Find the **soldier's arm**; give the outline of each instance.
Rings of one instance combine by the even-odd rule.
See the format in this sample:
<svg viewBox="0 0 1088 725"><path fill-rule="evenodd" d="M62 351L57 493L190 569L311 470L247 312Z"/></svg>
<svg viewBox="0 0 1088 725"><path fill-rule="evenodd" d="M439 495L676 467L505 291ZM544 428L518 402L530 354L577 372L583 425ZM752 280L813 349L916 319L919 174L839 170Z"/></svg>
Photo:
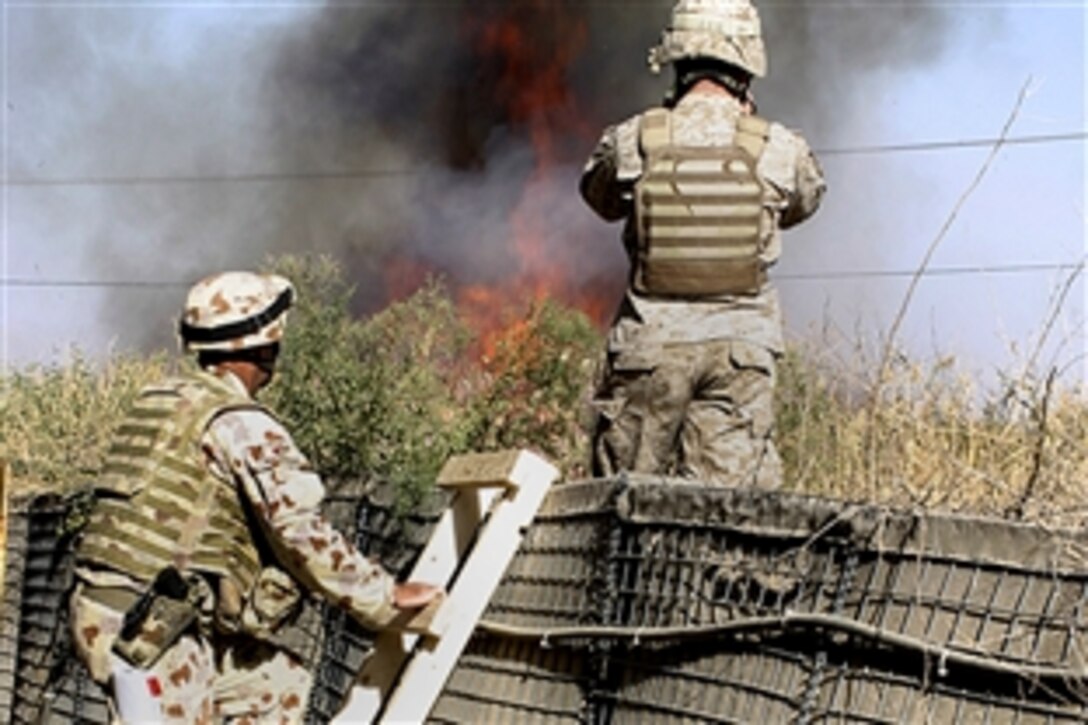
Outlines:
<svg viewBox="0 0 1088 725"><path fill-rule="evenodd" d="M582 175L579 188L583 199L597 214L607 221L617 221L627 216L632 208L632 197L633 179L621 169L621 163L617 127L609 127L604 132L598 144L589 158Z"/></svg>
<svg viewBox="0 0 1088 725"><path fill-rule="evenodd" d="M380 566L368 560L320 514L320 506L326 492L320 476L313 471L289 434L278 421L260 410L238 410L220 415L209 427L203 442L212 463L234 475L252 506L267 541L281 566L305 584L314 588L368 627L381 628L390 622L396 614L393 577Z"/></svg>
<svg viewBox="0 0 1088 725"><path fill-rule="evenodd" d="M795 135L794 140L795 155L794 160L794 178L793 191L788 198L788 203L783 210L780 220L780 227L786 229L806 220L816 212L826 190L826 182L821 168L815 156L804 139Z"/></svg>

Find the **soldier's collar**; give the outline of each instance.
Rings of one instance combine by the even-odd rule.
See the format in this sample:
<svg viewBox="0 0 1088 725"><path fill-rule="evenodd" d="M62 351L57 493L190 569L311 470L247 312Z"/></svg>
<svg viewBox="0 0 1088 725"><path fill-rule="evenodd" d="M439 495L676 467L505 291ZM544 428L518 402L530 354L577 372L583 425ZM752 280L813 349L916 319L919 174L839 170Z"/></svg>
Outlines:
<svg viewBox="0 0 1088 725"><path fill-rule="evenodd" d="M231 388L235 392L247 398L253 397L240 378L228 369L216 365L212 365L201 369L202 372L212 377Z"/></svg>

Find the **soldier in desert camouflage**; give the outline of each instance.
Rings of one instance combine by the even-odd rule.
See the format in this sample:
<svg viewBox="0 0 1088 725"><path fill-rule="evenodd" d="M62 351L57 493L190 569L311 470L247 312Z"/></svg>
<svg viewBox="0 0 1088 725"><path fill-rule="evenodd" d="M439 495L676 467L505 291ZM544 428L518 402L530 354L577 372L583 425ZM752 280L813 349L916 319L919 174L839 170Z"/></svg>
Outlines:
<svg viewBox="0 0 1088 725"><path fill-rule="evenodd" d="M717 485L778 487L782 466L772 439L775 368L783 347L779 302L765 272L781 255L780 230L797 225L816 211L825 188L822 172L803 137L755 115L750 82L766 73L766 63L758 12L747 0L679 0L660 44L651 51L650 62L655 72L668 62L675 67L675 84L665 104L606 129L583 174L580 188L585 201L606 221L626 220L623 238L631 264L630 284L609 336L606 368L594 403L598 414L592 462L595 475L613 475L622 470L682 476Z"/></svg>
<svg viewBox="0 0 1088 725"><path fill-rule="evenodd" d="M402 610L423 606L439 593L435 587L417 583L397 584L386 570L366 559L319 515L325 487L282 425L252 397L271 380L293 290L286 278L233 271L209 277L191 288L179 327L185 350L197 353L197 368L143 390L114 436L98 486L101 491L77 550L77 584L70 607L75 648L96 681L110 688L112 705L121 719L173 722L293 722L301 720L312 679L282 642L305 589L321 593L369 628L383 628Z"/></svg>

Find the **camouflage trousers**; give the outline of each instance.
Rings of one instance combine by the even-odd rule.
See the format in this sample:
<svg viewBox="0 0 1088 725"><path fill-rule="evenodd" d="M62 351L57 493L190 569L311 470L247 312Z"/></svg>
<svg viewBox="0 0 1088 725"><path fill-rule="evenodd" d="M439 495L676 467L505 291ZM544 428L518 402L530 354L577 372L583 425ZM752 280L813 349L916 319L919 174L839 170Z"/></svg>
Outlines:
<svg viewBox="0 0 1088 725"><path fill-rule="evenodd" d="M158 695L163 723L293 723L302 721L312 680L308 672L289 654L250 638L224 638L213 642L195 634L185 634L152 666L149 685ZM94 680L106 688L113 713L118 712L111 684L111 648L121 629L123 613L103 604L100 597L89 597L87 586L79 583L71 599L70 614L73 642L78 656L87 666Z"/></svg>
<svg viewBox="0 0 1088 725"><path fill-rule="evenodd" d="M598 413L593 443L593 473L598 476L612 476L624 471L678 476L720 486L777 488L781 482L781 463L772 438L774 426L773 397L776 371L774 354L764 347L743 341L719 340L611 352L594 403Z"/></svg>

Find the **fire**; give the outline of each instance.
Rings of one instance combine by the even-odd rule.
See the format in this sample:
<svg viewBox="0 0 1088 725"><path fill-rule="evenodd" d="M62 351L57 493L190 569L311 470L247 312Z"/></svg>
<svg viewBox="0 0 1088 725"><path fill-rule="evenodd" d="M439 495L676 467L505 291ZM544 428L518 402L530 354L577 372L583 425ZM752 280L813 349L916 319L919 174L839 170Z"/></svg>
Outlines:
<svg viewBox="0 0 1088 725"><path fill-rule="evenodd" d="M517 256L520 270L513 282L500 289L467 288L461 300L482 335L485 354L504 326L517 323L495 318L494 310L517 310L521 320L531 307L547 297L581 309L599 323L604 322L608 301L592 290L578 289L570 281L577 262L557 256L558 246L548 234L557 227L552 210L563 207L556 193L571 194L573 189L557 191L555 181L566 143L575 140L582 151L591 133L567 81L570 67L586 48L588 33L585 18L575 15L567 4L546 0L524 0L508 4L495 16L481 20L476 48L481 61L501 69L494 91L505 107L510 125L525 128L535 154L535 166L511 215L512 250ZM477 304L486 299L486 307Z"/></svg>
<svg viewBox="0 0 1088 725"><path fill-rule="evenodd" d="M499 17L482 21L477 50L484 63L496 61L502 70L495 89L497 97L505 105L510 123L527 125L538 159L545 165L554 162L559 134L566 136L572 133L584 135L586 128L566 79L572 62L586 49L587 27L583 18L571 16L569 9L553 0L523 0L510 4L501 11Z"/></svg>
<svg viewBox="0 0 1088 725"><path fill-rule="evenodd" d="M508 127L525 133L533 151L534 165L508 218L512 237L507 248L512 257L512 271L501 284L469 279L450 279L461 315L478 336L478 352L484 362L493 358L498 341L516 342L533 308L549 298L584 311L597 325L603 325L615 304L615 288L577 281L581 259L565 258L571 244L561 245L554 236L561 233L555 211L570 207L571 195L577 194L566 173L591 144L593 130L583 116L568 81L570 67L586 48L588 32L586 21L570 5L552 0L515 0L486 10L468 9L464 29L479 66L491 70L493 94ZM390 292L399 296L435 271L414 260L397 260L390 269L395 281L386 283Z"/></svg>

